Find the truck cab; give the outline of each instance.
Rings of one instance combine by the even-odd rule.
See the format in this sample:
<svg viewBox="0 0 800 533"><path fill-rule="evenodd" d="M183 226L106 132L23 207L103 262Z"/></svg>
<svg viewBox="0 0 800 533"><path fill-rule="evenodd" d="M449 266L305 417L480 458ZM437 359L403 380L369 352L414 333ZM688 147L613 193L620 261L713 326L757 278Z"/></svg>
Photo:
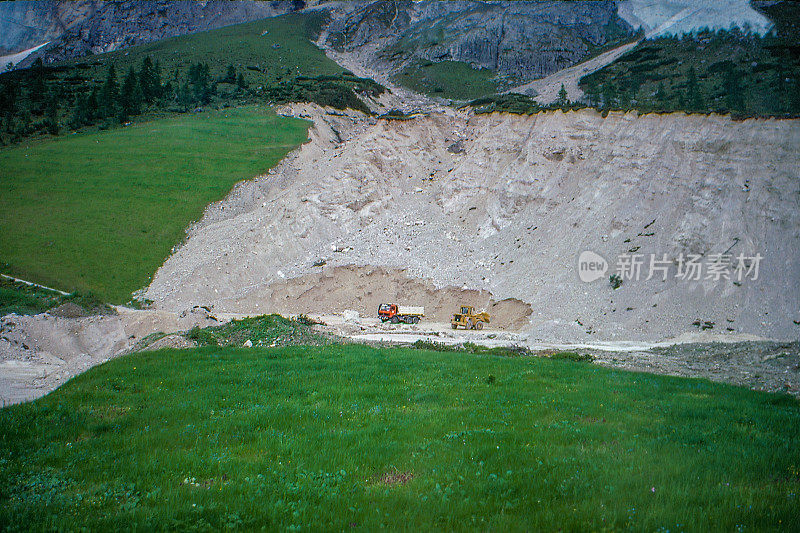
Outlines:
<svg viewBox="0 0 800 533"><path fill-rule="evenodd" d="M397 305L395 304L381 303L378 308L378 316L383 323L394 318L397 314Z"/></svg>
<svg viewBox="0 0 800 533"><path fill-rule="evenodd" d="M395 324L402 322L409 324L417 324L424 315L424 307L401 306L396 304L383 303L378 306L378 318L383 322L390 321Z"/></svg>

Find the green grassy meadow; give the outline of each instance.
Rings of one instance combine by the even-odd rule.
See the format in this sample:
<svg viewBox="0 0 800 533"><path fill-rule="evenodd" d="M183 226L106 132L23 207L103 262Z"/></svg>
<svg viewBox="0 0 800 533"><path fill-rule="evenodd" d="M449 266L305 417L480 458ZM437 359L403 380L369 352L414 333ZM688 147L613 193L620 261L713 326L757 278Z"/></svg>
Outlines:
<svg viewBox="0 0 800 533"><path fill-rule="evenodd" d="M181 242L186 227L201 216L206 204L223 198L235 182L262 174L307 138L308 121L280 117L266 107L250 107L174 117L97 133L73 135L46 142L32 142L0 150L0 263L6 273L64 290L89 291L108 302L121 303L128 300L132 292L144 286L175 245Z"/></svg>
<svg viewBox="0 0 800 533"><path fill-rule="evenodd" d="M0 409L0 530L19 530L375 530L382 527L403 530L798 530L800 479L800 405L796 399L704 381L615 371L580 362L402 349L348 346L235 349L212 347L191 350L138 353L93 368L39 401Z"/></svg>
<svg viewBox="0 0 800 533"><path fill-rule="evenodd" d="M176 37L112 52L81 57L57 63L0 73L0 146L15 145L23 141L86 131L116 127L136 116L139 121L185 112L194 108L215 109L247 105L310 101L343 109L349 107L369 113L368 107L357 97L356 93L374 96L385 90L372 80L357 78L330 59L311 42L327 19L325 13L297 13ZM145 59L150 61L148 84L144 87L141 82ZM106 81L113 66L117 89L111 90ZM124 90L129 71L133 74L130 92Z"/></svg>
<svg viewBox="0 0 800 533"><path fill-rule="evenodd" d="M118 73L123 74L131 66L138 68L144 58L149 56L160 61L164 82L174 80L186 72L191 65L200 62L208 63L212 68L212 75L223 75L228 65L232 65L243 74L248 84L253 87L271 84L301 75L306 76L336 75L342 73L343 68L327 57L310 39L315 38L325 20L324 14L313 14L292 14L224 27L218 29L175 37L118 51L64 62L65 66L76 67L84 79L101 81L105 78L108 66L114 64ZM66 70L67 74L74 76L75 70Z"/></svg>
<svg viewBox="0 0 800 533"><path fill-rule="evenodd" d="M393 81L420 93L457 100L469 100L497 92L500 88L495 71L488 69L477 69L464 62L452 61L445 61L436 63L416 61L393 77Z"/></svg>
<svg viewBox="0 0 800 533"><path fill-rule="evenodd" d="M6 278L0 277L0 317L10 313L15 313L20 315L31 314L37 314L60 304L64 296L56 292L13 281Z"/></svg>

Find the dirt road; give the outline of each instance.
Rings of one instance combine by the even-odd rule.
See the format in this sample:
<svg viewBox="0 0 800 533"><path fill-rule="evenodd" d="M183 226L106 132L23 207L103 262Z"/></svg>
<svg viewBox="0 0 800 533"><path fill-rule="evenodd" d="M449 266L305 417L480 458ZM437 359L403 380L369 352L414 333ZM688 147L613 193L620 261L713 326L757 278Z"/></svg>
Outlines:
<svg viewBox="0 0 800 533"><path fill-rule="evenodd" d="M543 342L532 340L530 334L514 330L485 329L480 331L452 330L449 323L424 320L416 325L381 323L377 318L360 316L355 310L336 314L310 315L324 324L316 327L323 331L361 343L388 345L410 345L420 341L452 345L471 343L484 346L525 348L535 354L569 351L593 354L596 364L623 369L689 377L702 377L768 391L781 391L800 396L800 343L777 343L746 336L696 334L658 343L611 342L585 343ZM183 313L117 308L119 314L78 318L65 318L43 314L32 316L9 315L0 319L0 406L29 401L45 395L73 377L109 360L143 349L188 348L195 344L179 335L197 325L201 327L216 325L243 315L216 315L198 307Z"/></svg>

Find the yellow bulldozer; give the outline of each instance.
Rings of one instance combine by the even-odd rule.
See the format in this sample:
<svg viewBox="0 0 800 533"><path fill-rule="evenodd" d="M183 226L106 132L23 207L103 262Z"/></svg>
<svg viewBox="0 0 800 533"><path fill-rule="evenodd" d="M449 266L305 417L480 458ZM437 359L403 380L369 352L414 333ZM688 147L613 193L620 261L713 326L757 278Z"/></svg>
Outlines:
<svg viewBox="0 0 800 533"><path fill-rule="evenodd" d="M483 329L485 322L487 325L490 321L490 316L486 311L482 312L476 313L474 307L470 306L460 306L460 313L455 313L451 320L451 325L452 329L456 329L460 326L466 329L475 329L479 330Z"/></svg>

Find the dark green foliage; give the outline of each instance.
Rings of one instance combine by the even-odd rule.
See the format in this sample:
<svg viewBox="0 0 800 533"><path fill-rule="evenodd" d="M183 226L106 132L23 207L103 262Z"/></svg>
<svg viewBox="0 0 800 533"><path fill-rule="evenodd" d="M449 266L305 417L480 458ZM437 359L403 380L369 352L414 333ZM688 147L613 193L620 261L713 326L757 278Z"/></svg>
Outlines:
<svg viewBox="0 0 800 533"><path fill-rule="evenodd" d="M125 122L131 116L140 114L143 101L143 92L136 74L133 67L131 66L123 82L120 94L119 104L120 110L120 122Z"/></svg>
<svg viewBox="0 0 800 533"><path fill-rule="evenodd" d="M701 112L705 110L704 102L701 90L698 84L696 72L693 66L690 66L687 78L687 95L686 99L688 110L696 112Z"/></svg>
<svg viewBox="0 0 800 533"><path fill-rule="evenodd" d="M30 84L28 88L29 94L29 98L32 104L36 105L44 100L47 87L45 83L46 70L41 59L42 58L37 58L30 68Z"/></svg>
<svg viewBox="0 0 800 533"><path fill-rule="evenodd" d="M254 346L324 345L337 342L334 337L313 331L312 326L317 323L307 318L290 319L274 314L247 318L240 320L233 320L221 326L202 328L195 327L186 334L186 338L193 340L200 346L241 346L249 340Z"/></svg>
<svg viewBox="0 0 800 533"><path fill-rule="evenodd" d="M13 116L17 108L17 102L20 97L20 88L19 83L16 79L10 78L4 83L0 84L0 116L6 119Z"/></svg>
<svg viewBox="0 0 800 533"><path fill-rule="evenodd" d="M762 38L737 31L700 32L697 36L662 38L645 41L610 65L581 79L581 85L590 104L605 109L613 109L666 112L674 111L730 113L738 117L759 116L800 117L800 102L796 95L800 94L800 49L797 45L797 34L791 31L791 25L782 24L777 35L768 35ZM783 2L775 6L788 6L792 2Z"/></svg>
<svg viewBox="0 0 800 533"><path fill-rule="evenodd" d="M95 87L88 96L83 97L79 97L77 103L73 112L73 116L69 126L73 129L77 129L94 124L100 119L100 110L98 98L98 92Z"/></svg>
<svg viewBox="0 0 800 533"><path fill-rule="evenodd" d="M138 78L142 98L145 103L151 104L162 96L162 91L160 71L160 66L158 61L154 64L150 56L146 56L142 62Z"/></svg>
<svg viewBox="0 0 800 533"><path fill-rule="evenodd" d="M614 290L618 289L623 283L623 281L619 274L611 274L609 278L609 282L611 286Z"/></svg>
<svg viewBox="0 0 800 533"><path fill-rule="evenodd" d="M84 293L80 292L64 295L54 291L14 281L4 277L0 277L0 317L12 313L20 315L38 314L66 303L76 304L81 310L82 315L111 314L114 310L91 292Z"/></svg>
<svg viewBox="0 0 800 533"><path fill-rule="evenodd" d="M225 76L218 80L222 83L236 84L237 76L236 69L232 64L228 66Z"/></svg>
<svg viewBox="0 0 800 533"><path fill-rule="evenodd" d="M208 104L214 91L214 87L212 84L209 65L206 63L197 63L189 67L187 78L187 84L190 90L193 103L198 104Z"/></svg>
<svg viewBox="0 0 800 533"><path fill-rule="evenodd" d="M484 97L471 101L467 105L473 108L476 114L499 112L526 115L531 115L546 110L560 109L565 111L577 109L582 107L579 103L570 102L565 95L553 104L542 106L531 97L522 94L512 93L503 94Z"/></svg>
<svg viewBox="0 0 800 533"><path fill-rule="evenodd" d="M602 94L602 107L605 109L609 109L617 107L619 103L617 87L613 81L609 81L603 85Z"/></svg>
<svg viewBox="0 0 800 533"><path fill-rule="evenodd" d="M355 93L376 96L384 88L370 80L362 80L349 73L341 75L341 69L309 41L318 32L326 17L320 13L295 14L188 35L50 66L37 61L31 68L0 74L0 145L12 144L31 136L58 132L62 123L75 130L92 127L104 129L137 117L148 118L210 106L217 108L261 103L266 100L276 102L311 101L341 109L349 107L369 112ZM59 94L59 107L55 114L47 105L47 95L54 90ZM162 79L162 69L169 74Z"/></svg>
<svg viewBox="0 0 800 533"><path fill-rule="evenodd" d="M194 103L194 97L193 92L187 81L186 82L178 86L176 93L176 102L182 111L184 112L188 111L190 106Z"/></svg>
<svg viewBox="0 0 800 533"><path fill-rule="evenodd" d="M50 91L46 99L45 109L44 128L50 135L58 135L59 131L59 113L58 96L55 91Z"/></svg>
<svg viewBox="0 0 800 533"><path fill-rule="evenodd" d="M0 316L12 313L21 315L34 314L38 314L59 304L62 297L59 293L13 281L0 276Z"/></svg>
<svg viewBox="0 0 800 533"><path fill-rule="evenodd" d="M596 81L592 78L593 79L588 80L584 89L589 105L594 107L598 107L601 102L601 94L600 89Z"/></svg>
<svg viewBox="0 0 800 533"><path fill-rule="evenodd" d="M566 107L569 103L568 94L565 87L562 82L558 95L558 99L557 104L562 107Z"/></svg>
<svg viewBox="0 0 800 533"><path fill-rule="evenodd" d="M547 356L552 359L563 360L578 362L592 362L596 359L590 354L586 353L582 354L575 352L556 352Z"/></svg>
<svg viewBox="0 0 800 533"><path fill-rule="evenodd" d="M245 89L249 86L248 85L243 74L244 73L239 73L237 78L236 81L237 87L240 89Z"/></svg>
<svg viewBox="0 0 800 533"><path fill-rule="evenodd" d="M505 94L485 97L474 100L467 105L474 108L476 114L489 113L497 111L518 114L534 114L544 109L532 98L525 95L514 93Z"/></svg>
<svg viewBox="0 0 800 533"><path fill-rule="evenodd" d="M356 77L350 74L342 74L337 76L300 77L282 82L274 86L263 88L263 96L271 103L306 102L313 102L338 109L345 109L349 108L361 111L365 113L370 113L369 109L363 101L359 99L356 93L371 97L379 96L385 89L371 79Z"/></svg>
<svg viewBox="0 0 800 533"><path fill-rule="evenodd" d="M113 63L109 67L105 82L99 96L99 103L100 115L105 118L108 117L113 117L117 115L118 104L119 100L119 90L116 75L116 70Z"/></svg>

